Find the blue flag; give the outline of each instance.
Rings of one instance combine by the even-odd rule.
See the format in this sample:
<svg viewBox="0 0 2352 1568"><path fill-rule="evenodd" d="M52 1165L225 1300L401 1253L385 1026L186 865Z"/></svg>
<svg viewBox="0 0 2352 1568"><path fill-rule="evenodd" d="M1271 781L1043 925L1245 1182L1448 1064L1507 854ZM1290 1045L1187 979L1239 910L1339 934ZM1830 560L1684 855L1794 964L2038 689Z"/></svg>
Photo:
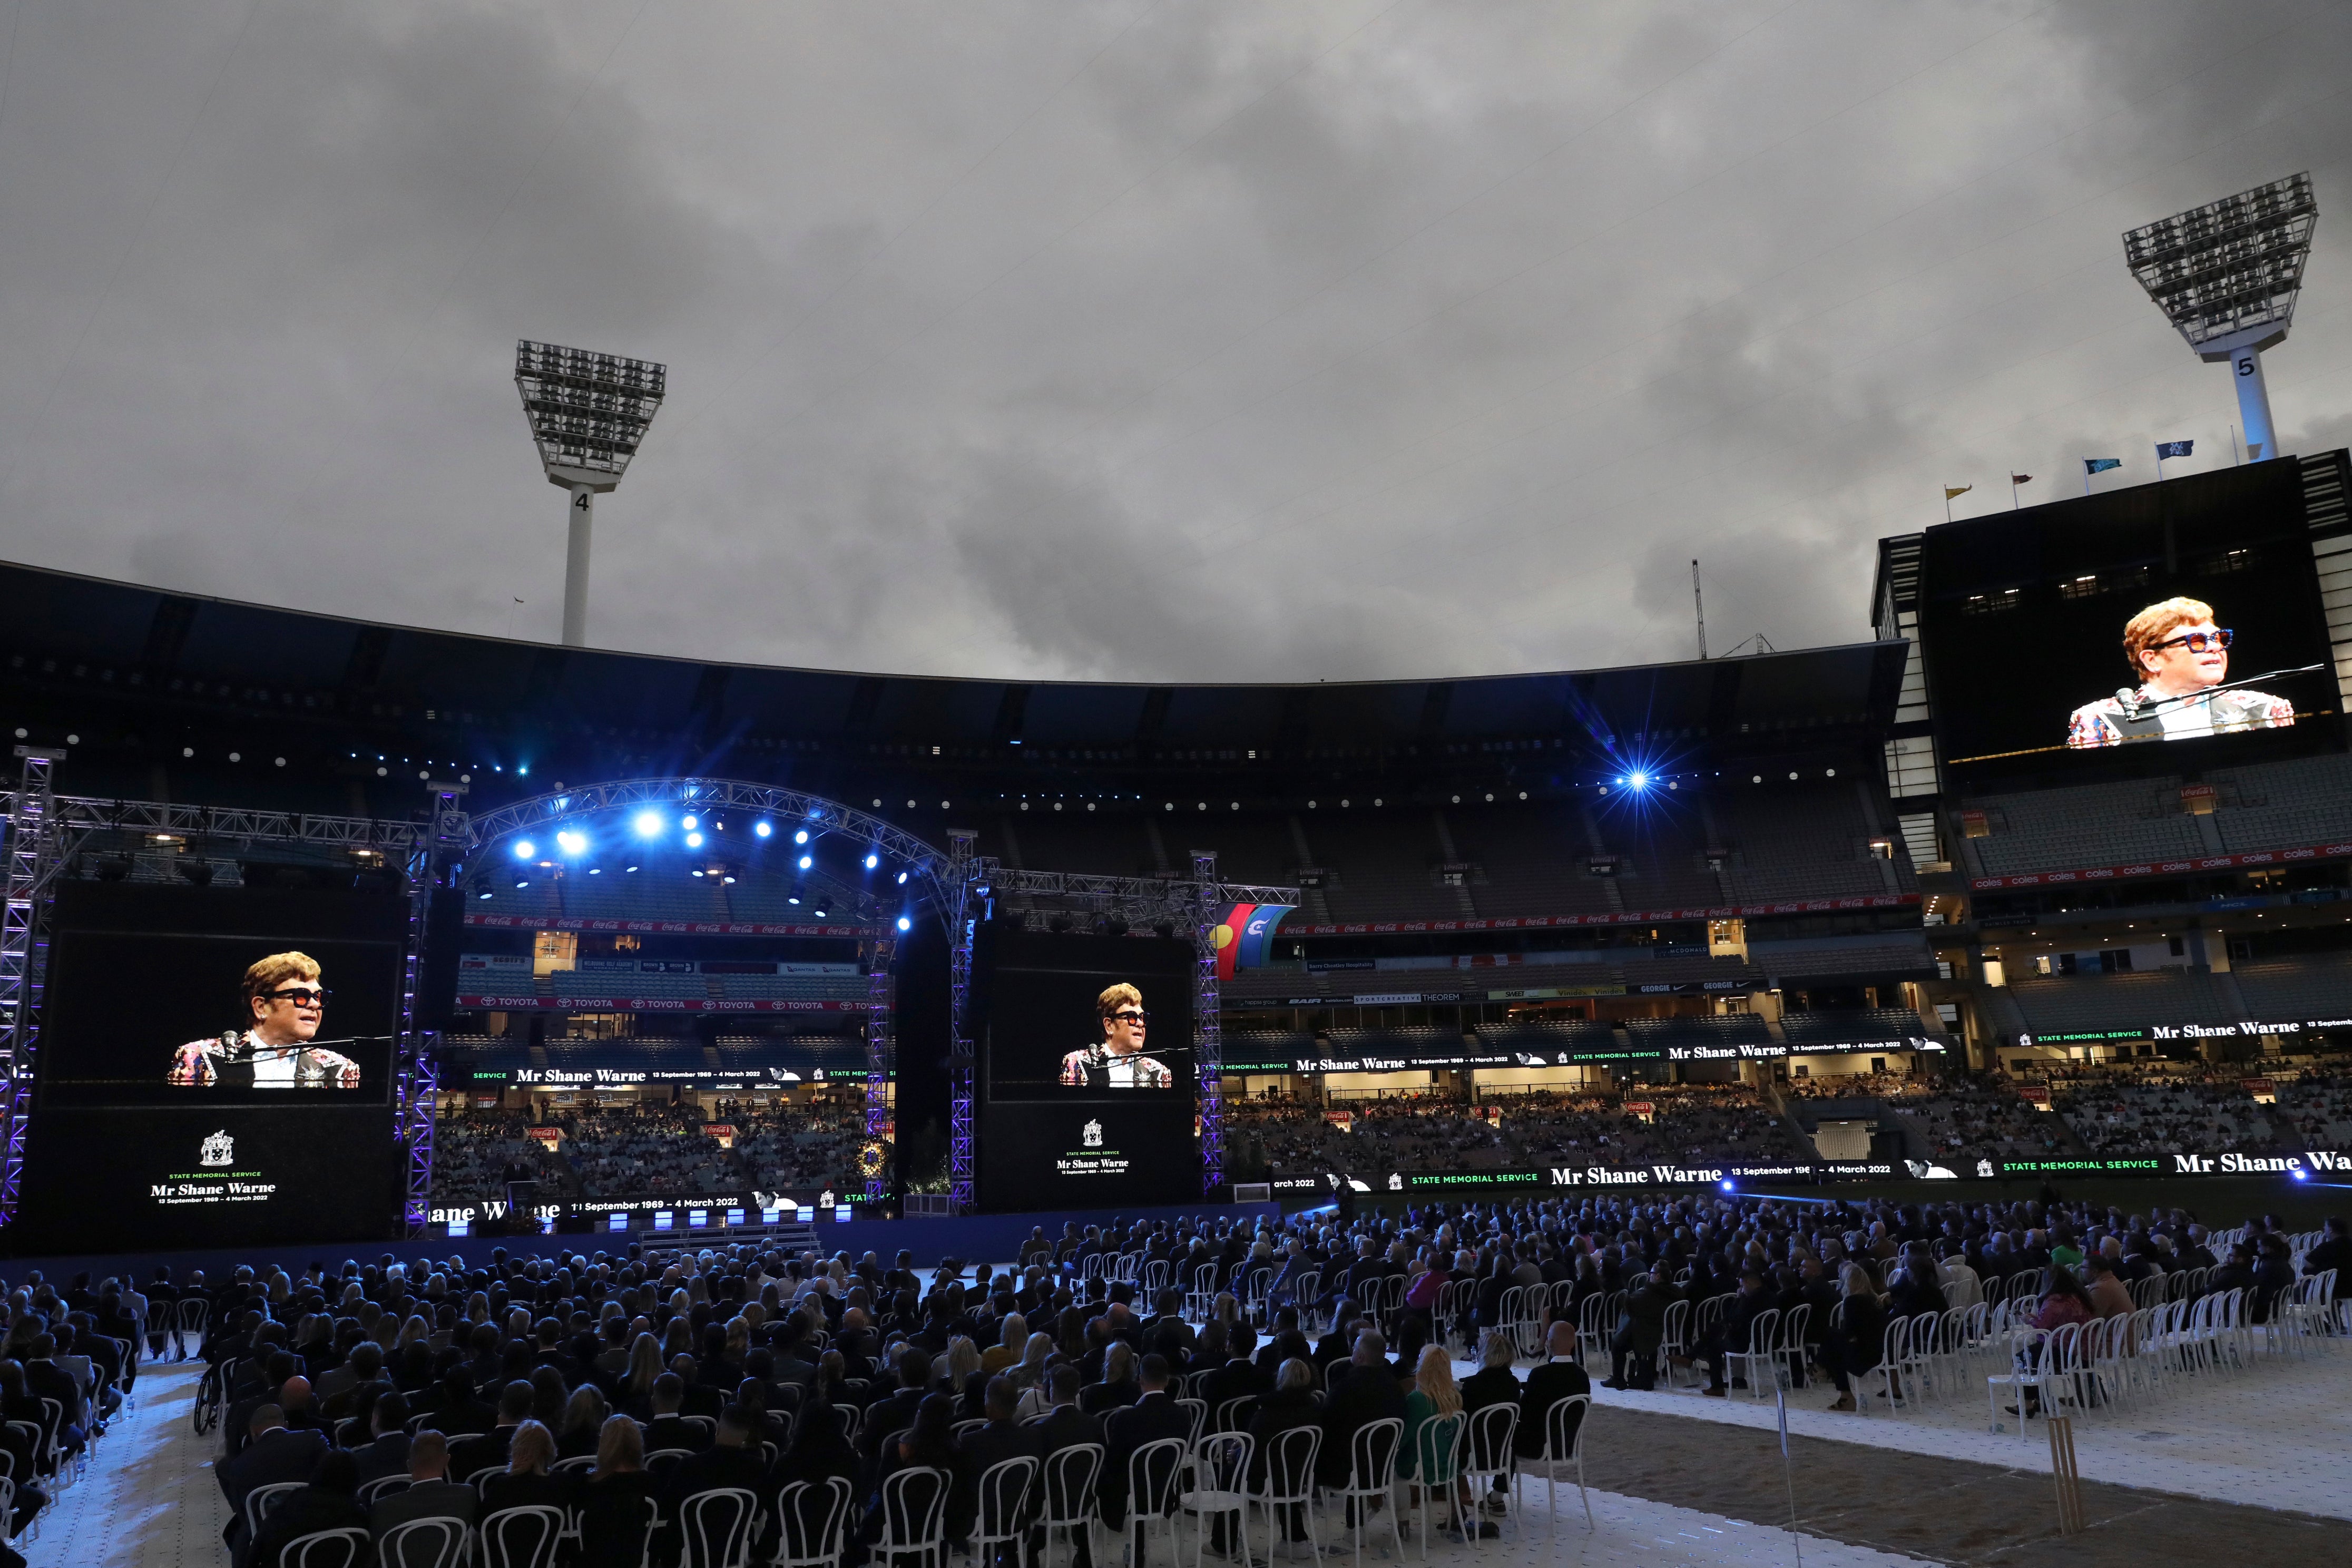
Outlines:
<svg viewBox="0 0 2352 1568"><path fill-rule="evenodd" d="M2156 450L2158 460L2189 457L2193 449L2193 440L2178 440L2157 444Z"/></svg>
<svg viewBox="0 0 2352 1568"><path fill-rule="evenodd" d="M2121 459L2110 458L2084 458L2086 477L2121 467Z"/></svg>

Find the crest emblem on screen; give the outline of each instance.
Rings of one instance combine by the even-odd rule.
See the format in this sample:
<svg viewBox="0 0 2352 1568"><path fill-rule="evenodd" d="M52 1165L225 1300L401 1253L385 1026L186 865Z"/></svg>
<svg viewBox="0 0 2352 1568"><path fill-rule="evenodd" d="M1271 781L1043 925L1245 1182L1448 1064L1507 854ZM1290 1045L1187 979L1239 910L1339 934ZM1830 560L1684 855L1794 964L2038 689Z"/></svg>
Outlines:
<svg viewBox="0 0 2352 1568"><path fill-rule="evenodd" d="M200 1164L208 1167L224 1167L233 1163L234 1139L222 1129L204 1139L200 1148Z"/></svg>
<svg viewBox="0 0 2352 1568"><path fill-rule="evenodd" d="M1084 1124L1082 1131L1082 1143L1085 1148L1098 1148L1102 1146L1103 1132L1101 1123L1096 1120L1090 1120Z"/></svg>

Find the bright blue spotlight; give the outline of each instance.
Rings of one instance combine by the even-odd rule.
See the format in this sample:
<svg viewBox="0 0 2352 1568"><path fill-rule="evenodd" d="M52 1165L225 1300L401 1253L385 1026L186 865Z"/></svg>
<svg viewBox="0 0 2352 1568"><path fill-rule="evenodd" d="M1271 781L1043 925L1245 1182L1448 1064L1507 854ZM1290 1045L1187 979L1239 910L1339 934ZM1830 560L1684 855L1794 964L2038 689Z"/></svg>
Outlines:
<svg viewBox="0 0 2352 1568"><path fill-rule="evenodd" d="M1636 772L1628 775L1625 781L1633 789L1639 790L1646 788L1651 781L1645 773Z"/></svg>
<svg viewBox="0 0 2352 1568"><path fill-rule="evenodd" d="M806 828L795 830L794 842L800 845L805 845L809 840L809 835Z"/></svg>
<svg viewBox="0 0 2352 1568"><path fill-rule="evenodd" d="M1721 1180L1719 1184L1722 1190L1727 1193L1735 1191L1736 1187L1734 1181L1728 1178Z"/></svg>
<svg viewBox="0 0 2352 1568"><path fill-rule="evenodd" d="M897 875L897 882L902 886L907 882L908 876L908 872L902 870Z"/></svg>
<svg viewBox="0 0 2352 1568"><path fill-rule="evenodd" d="M2297 1167L2291 1172L2292 1178L2298 1182L2306 1182L2310 1179L2308 1172L2303 1168Z"/></svg>
<svg viewBox="0 0 2352 1568"><path fill-rule="evenodd" d="M665 825L662 817L657 812L646 811L637 815L634 820L634 828L639 836L648 837L656 836L662 832Z"/></svg>
<svg viewBox="0 0 2352 1568"><path fill-rule="evenodd" d="M560 847L567 855L577 856L584 853L588 842L585 835L577 830L560 830L556 838Z"/></svg>
<svg viewBox="0 0 2352 1568"><path fill-rule="evenodd" d="M772 827L771 824L765 821L761 821L755 824L754 830L756 836L764 838L771 836L772 832Z"/></svg>
<svg viewBox="0 0 2352 1568"><path fill-rule="evenodd" d="M695 829L699 826L698 817L688 815L681 818L681 826L689 830Z"/></svg>
<svg viewBox="0 0 2352 1568"><path fill-rule="evenodd" d="M897 929L903 932L911 930L911 919L903 915L897 921Z"/></svg>
<svg viewBox="0 0 2352 1568"><path fill-rule="evenodd" d="M688 847L700 847L704 842L704 836L698 832L691 832L687 835L685 841Z"/></svg>
<svg viewBox="0 0 2352 1568"><path fill-rule="evenodd" d="M512 855L519 859L529 859L536 855L535 844L527 839L516 841L512 848Z"/></svg>
<svg viewBox="0 0 2352 1568"><path fill-rule="evenodd" d="M878 868L879 860L878 854L870 853L864 860L865 868L870 871Z"/></svg>
<svg viewBox="0 0 2352 1568"><path fill-rule="evenodd" d="M804 855L800 857L797 863L800 869L808 871L813 866L813 857Z"/></svg>

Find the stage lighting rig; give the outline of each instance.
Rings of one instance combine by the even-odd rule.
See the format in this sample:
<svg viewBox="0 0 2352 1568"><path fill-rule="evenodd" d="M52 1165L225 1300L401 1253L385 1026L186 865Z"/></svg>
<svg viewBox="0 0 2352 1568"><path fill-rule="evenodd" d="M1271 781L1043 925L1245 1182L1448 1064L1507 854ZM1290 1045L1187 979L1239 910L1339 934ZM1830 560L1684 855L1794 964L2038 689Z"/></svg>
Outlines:
<svg viewBox="0 0 2352 1568"><path fill-rule="evenodd" d="M2315 225L2316 206L2309 174L2285 177L2124 234L2127 266L2191 348L2207 363L2228 361L2234 366L2249 458L2260 461L2278 456L2259 353L2287 336Z"/></svg>
<svg viewBox="0 0 2352 1568"><path fill-rule="evenodd" d="M571 493L562 634L564 647L584 647L593 495L615 490L666 394L666 368L663 364L523 340L518 345L516 380L548 480Z"/></svg>

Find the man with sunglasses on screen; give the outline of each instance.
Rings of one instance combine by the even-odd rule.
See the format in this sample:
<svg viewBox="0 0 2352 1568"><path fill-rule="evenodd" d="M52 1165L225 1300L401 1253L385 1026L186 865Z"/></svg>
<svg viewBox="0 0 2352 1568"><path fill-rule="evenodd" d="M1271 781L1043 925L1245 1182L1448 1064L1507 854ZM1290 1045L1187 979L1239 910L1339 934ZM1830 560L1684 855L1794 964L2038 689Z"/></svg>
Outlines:
<svg viewBox="0 0 2352 1568"><path fill-rule="evenodd" d="M249 1026L184 1045L176 1050L166 1081L175 1088L357 1089L362 1068L352 1058L308 1044L318 1036L329 994L322 986L320 964L303 952L290 952L267 956L247 968L242 984Z"/></svg>
<svg viewBox="0 0 2352 1568"><path fill-rule="evenodd" d="M2127 623L2123 641L2126 658L2140 684L2076 709L2071 716L2068 745L2091 749L2147 739L2189 739L2255 729L2292 726L2296 714L2286 699L2242 688L2226 688L2232 631L2216 626L2210 605L2177 596L2144 609Z"/></svg>
<svg viewBox="0 0 2352 1568"><path fill-rule="evenodd" d="M1131 984L1119 982L1100 994L1097 1008L1104 1037L1101 1043L1070 1053L1063 1058L1059 1080L1064 1086L1093 1088L1167 1088L1174 1082L1171 1072L1161 1061L1144 1053L1147 1021L1140 992Z"/></svg>

